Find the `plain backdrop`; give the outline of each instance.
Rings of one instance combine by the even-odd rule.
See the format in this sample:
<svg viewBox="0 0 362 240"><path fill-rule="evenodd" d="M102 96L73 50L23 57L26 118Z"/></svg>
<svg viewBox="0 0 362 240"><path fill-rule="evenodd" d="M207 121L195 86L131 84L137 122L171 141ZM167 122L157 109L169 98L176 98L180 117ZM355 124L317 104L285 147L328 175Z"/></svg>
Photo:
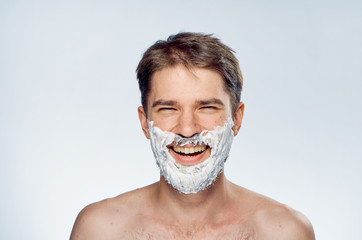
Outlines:
<svg viewBox="0 0 362 240"><path fill-rule="evenodd" d="M239 185L268 196L303 212L312 222L318 239L362 239L362 151L361 42L362 5L360 1L291 1L287 0L263 1L202 0L198 1L120 1L112 0L34 1L0 0L0 239L55 240L68 239L75 219L80 210L88 204L150 184L158 180L159 174L147 139L143 136L137 115L140 98L135 72L137 64L145 50L156 41L182 31L212 33L235 50L241 66L245 81L242 98L246 106L243 126L234 143L225 171L228 179Z"/></svg>

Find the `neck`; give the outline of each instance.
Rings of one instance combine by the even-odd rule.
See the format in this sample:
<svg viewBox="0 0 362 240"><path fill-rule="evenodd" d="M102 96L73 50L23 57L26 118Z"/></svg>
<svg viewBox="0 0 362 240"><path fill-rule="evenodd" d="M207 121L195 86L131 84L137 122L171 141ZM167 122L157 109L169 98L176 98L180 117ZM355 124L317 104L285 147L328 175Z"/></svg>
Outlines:
<svg viewBox="0 0 362 240"><path fill-rule="evenodd" d="M184 194L180 193L168 184L162 176L160 180L158 195L158 202L160 207L160 211L168 218L176 220L181 223L186 223L184 222L202 224L203 221L209 221L216 217L222 211L229 199L228 182L225 177L223 171L211 186L205 190L194 194Z"/></svg>

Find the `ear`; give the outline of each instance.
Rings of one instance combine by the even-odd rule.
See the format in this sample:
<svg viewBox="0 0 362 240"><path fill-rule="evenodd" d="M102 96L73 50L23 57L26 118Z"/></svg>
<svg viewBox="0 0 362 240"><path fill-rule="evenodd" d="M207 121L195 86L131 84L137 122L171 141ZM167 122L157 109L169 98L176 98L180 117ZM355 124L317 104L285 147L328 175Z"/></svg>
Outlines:
<svg viewBox="0 0 362 240"><path fill-rule="evenodd" d="M150 139L149 133L147 120L147 116L145 112L143 107L141 106L139 107L138 108L138 114L142 129L147 139Z"/></svg>
<svg viewBox="0 0 362 240"><path fill-rule="evenodd" d="M233 119L234 122L234 126L232 128L235 136L237 135L241 127L243 117L244 113L244 104L241 102L239 102L238 106L235 112Z"/></svg>

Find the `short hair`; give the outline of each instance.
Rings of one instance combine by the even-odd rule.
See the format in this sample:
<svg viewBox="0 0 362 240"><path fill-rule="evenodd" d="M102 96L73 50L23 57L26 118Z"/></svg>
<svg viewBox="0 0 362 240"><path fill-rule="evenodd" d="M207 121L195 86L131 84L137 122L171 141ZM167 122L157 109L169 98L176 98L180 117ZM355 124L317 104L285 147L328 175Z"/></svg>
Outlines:
<svg viewBox="0 0 362 240"><path fill-rule="evenodd" d="M225 91L229 94L232 108L232 113L234 114L240 101L240 97L242 88L243 80L238 61L232 49L220 42L221 41L210 34L185 32L170 36L165 40L160 40L154 43L151 47L147 49L139 63L136 70L139 87L141 94L141 101L147 115L147 103L150 90L152 77L155 72L168 67L172 67L181 64L188 68L197 67L213 70L220 74L224 81Z"/></svg>

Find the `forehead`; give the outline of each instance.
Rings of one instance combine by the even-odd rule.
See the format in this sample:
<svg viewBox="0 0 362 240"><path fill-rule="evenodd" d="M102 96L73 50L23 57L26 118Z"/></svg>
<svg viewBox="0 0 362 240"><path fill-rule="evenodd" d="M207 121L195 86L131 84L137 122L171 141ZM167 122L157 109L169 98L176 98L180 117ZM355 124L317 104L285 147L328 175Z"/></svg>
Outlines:
<svg viewBox="0 0 362 240"><path fill-rule="evenodd" d="M203 68L187 68L182 65L177 65L173 67L168 67L155 72L151 79L150 92L148 100L150 101L154 101L158 98L163 98L172 99L179 98L180 100L184 100L197 97L201 99L206 98L229 98L224 86L224 81L220 74L215 71Z"/></svg>

